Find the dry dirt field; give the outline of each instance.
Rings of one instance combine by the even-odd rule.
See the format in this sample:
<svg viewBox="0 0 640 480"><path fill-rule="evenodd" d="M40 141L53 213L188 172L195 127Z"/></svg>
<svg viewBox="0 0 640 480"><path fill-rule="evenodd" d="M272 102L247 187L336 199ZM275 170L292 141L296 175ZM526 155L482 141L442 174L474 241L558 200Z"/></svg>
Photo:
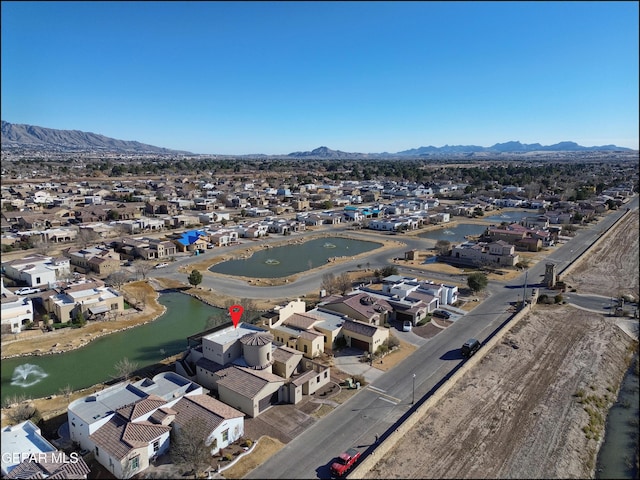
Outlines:
<svg viewBox="0 0 640 480"><path fill-rule="evenodd" d="M597 452L603 437L604 418L616 395L627 365L638 344L616 324L619 319L582 310L566 305L537 306L507 334L503 342L496 347L445 396L365 477L370 478L593 478ZM638 298L638 211L631 214L577 266L565 280L580 293L594 293L606 296L629 293Z"/></svg>

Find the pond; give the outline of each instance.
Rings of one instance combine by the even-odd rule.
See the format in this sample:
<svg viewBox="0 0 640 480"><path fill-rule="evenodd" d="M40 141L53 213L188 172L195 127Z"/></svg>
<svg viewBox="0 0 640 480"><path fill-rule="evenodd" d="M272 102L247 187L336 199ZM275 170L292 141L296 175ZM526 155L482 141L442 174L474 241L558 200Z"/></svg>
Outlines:
<svg viewBox="0 0 640 480"><path fill-rule="evenodd" d="M39 398L59 393L60 389L69 384L73 390L80 389L111 380L116 373L114 365L123 358L127 358L141 368L158 362L163 359L179 353L187 348L187 337L205 329L208 318L221 310L181 293L173 292L160 295L159 302L167 308L166 312L154 321L128 330L107 335L91 342L86 346L66 353L38 356L19 357L1 360L1 373L2 399L17 395L24 395L28 398ZM82 335L81 328L77 334Z"/></svg>
<svg viewBox="0 0 640 480"><path fill-rule="evenodd" d="M443 228L422 233L418 235L421 238L425 238L435 240L445 240L454 243L462 243L468 239L464 238L468 235L476 236L482 234L487 229L487 225L477 224L457 224L459 225L449 227L445 225Z"/></svg>
<svg viewBox="0 0 640 480"><path fill-rule="evenodd" d="M282 278L318 267L326 264L329 259L336 257L351 257L380 248L382 244L368 241L364 241L341 237L327 237L312 240L301 243L293 243L289 245L264 249L256 252L250 258L225 261L210 267L210 271L223 274L256 278Z"/></svg>
<svg viewBox="0 0 640 480"><path fill-rule="evenodd" d="M538 210L523 210L521 211L509 211L494 215L482 217L478 217L478 219L492 223L498 225L503 222L516 223L520 222L524 217L536 216L539 215Z"/></svg>

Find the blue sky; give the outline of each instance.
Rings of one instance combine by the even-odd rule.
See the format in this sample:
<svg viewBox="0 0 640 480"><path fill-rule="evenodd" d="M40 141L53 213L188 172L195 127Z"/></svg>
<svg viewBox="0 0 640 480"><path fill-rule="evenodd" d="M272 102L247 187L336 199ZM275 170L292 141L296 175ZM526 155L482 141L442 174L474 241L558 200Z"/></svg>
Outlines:
<svg viewBox="0 0 640 480"><path fill-rule="evenodd" d="M1 120L50 128L79 130L170 148L210 154L283 154L323 147L350 152L393 152L430 145L489 145L515 140L546 145L570 140L586 146L613 144L639 149L638 2L149 2L1 2Z"/></svg>

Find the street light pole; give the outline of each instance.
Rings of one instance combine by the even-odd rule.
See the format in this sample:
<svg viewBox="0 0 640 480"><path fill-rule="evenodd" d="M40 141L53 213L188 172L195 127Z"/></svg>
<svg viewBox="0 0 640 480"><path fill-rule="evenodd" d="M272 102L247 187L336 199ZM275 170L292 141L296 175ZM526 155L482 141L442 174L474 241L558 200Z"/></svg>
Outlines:
<svg viewBox="0 0 640 480"><path fill-rule="evenodd" d="M413 374L413 383L412 400L412 404L414 404L415 400L415 382L416 374Z"/></svg>

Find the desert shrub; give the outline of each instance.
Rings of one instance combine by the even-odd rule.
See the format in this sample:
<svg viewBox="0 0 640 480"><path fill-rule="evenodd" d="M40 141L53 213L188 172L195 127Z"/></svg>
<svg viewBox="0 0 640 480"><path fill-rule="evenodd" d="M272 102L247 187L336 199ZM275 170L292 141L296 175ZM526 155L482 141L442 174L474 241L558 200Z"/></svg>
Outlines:
<svg viewBox="0 0 640 480"><path fill-rule="evenodd" d="M399 339L393 336L390 336L387 341L389 348L399 347L400 343Z"/></svg>

